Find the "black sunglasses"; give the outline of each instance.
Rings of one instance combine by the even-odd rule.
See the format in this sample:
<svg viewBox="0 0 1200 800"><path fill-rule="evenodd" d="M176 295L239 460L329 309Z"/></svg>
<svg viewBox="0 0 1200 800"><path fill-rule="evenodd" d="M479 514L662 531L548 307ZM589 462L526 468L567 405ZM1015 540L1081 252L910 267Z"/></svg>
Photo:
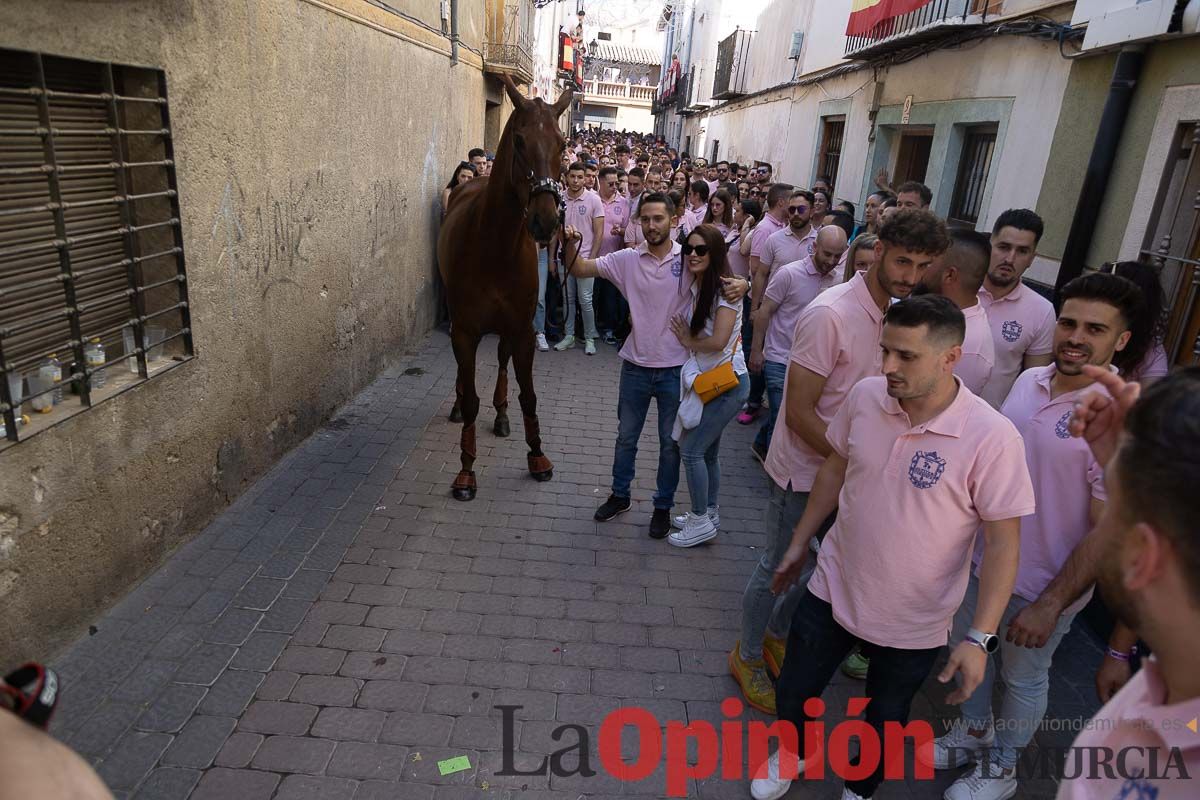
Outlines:
<svg viewBox="0 0 1200 800"><path fill-rule="evenodd" d="M788 210L789 215L794 215L802 213L808 209L803 206L799 207L789 207Z"/></svg>
<svg viewBox="0 0 1200 800"><path fill-rule="evenodd" d="M698 256L702 257L707 256L710 250L709 245L698 245L694 246L686 243L681 246L682 254L685 256L689 256L694 253Z"/></svg>

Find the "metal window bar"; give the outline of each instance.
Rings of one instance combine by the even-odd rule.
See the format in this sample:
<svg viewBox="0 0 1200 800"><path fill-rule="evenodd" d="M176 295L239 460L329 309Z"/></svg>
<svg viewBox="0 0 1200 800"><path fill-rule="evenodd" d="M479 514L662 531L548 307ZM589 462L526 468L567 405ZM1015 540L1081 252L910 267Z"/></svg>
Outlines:
<svg viewBox="0 0 1200 800"><path fill-rule="evenodd" d="M826 120L824 125L823 148L822 156L820 160L821 174L828 176L830 181L836 186L838 172L840 165L840 158L844 134L845 120Z"/></svg>
<svg viewBox="0 0 1200 800"><path fill-rule="evenodd" d="M977 8L978 4L969 0L932 0L914 11L881 20L865 33L846 37L844 53L848 55L893 37L901 37L918 31L935 23L956 20L967 21L973 11L986 20L989 4L983 4L983 8Z"/></svg>
<svg viewBox="0 0 1200 800"><path fill-rule="evenodd" d="M194 354L175 167L163 72L0 49L0 106L0 298L0 419L5 424L1 441L20 441L21 403L61 390L78 393L80 411L94 404L94 375L127 359L137 364L133 381L104 393L107 398L150 377L146 355L179 338L186 359ZM59 353L63 373L61 384L37 391L31 379L49 351ZM87 342L96 337L107 343L105 364L87 364ZM8 378L30 376L29 389L15 398ZM172 316L159 325L163 335L147 342L146 324ZM113 345L129 329L135 341L118 351ZM74 415L56 415L43 430ZM121 93L118 87L134 89L149 96ZM150 213L139 220L139 204Z"/></svg>
<svg viewBox="0 0 1200 800"><path fill-rule="evenodd" d="M974 225L978 221L997 136L996 131L970 131L965 139L949 215L950 218Z"/></svg>

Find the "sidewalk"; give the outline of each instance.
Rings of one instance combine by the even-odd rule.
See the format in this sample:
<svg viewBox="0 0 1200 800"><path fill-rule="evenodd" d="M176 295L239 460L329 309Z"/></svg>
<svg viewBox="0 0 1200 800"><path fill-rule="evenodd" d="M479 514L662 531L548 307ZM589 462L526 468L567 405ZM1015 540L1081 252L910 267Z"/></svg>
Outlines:
<svg viewBox="0 0 1200 800"><path fill-rule="evenodd" d="M65 687L52 731L92 762L119 798L358 798L508 798L653 797L665 794L663 768L641 783L624 784L605 773L597 757L599 720L619 705L641 705L662 721L724 721L719 702L738 693L725 664L740 622L742 590L759 553L768 479L748 452L753 428L731 425L723 443L720 535L711 545L683 551L646 536L657 451L649 420L638 459L634 509L610 523L596 524L591 515L608 494L615 432L618 358L610 346L591 359L580 350L536 354L535 376L545 450L556 465L553 481L538 484L528 477L515 380L510 381L512 436L501 440L490 433L494 414L486 398L479 418L478 498L470 504L451 500L448 487L458 469L459 426L446 422L453 398L455 363L445 333L432 332L402 366L384 375L107 614L56 663ZM1090 684L1100 650L1077 624L1056 656L1049 714L1065 719L1089 716L1098 704ZM502 727L497 705L521 705L514 728L517 769L526 770L576 740L550 736L562 724L589 729L592 776L501 777ZM939 798L953 774L933 782L884 784L876 798ZM691 781L688 797L748 798L747 781ZM863 684L840 676L827 694L830 726ZM915 705L913 719L943 716L943 690L931 680ZM492 397L495 341L481 345L480 396ZM839 783L803 781L788 797L838 798ZM1049 781L1024 785L1017 797L1050 798L1055 788ZM467 755L470 769L442 776L437 762ZM1063 746L1073 733L1039 734L1038 743ZM686 503L686 482L682 479L676 507Z"/></svg>

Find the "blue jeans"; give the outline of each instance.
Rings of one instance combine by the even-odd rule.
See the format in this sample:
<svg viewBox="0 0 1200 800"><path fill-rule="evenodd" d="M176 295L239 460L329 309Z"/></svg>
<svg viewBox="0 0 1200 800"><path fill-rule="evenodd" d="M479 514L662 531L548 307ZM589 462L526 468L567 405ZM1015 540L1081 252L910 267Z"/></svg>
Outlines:
<svg viewBox="0 0 1200 800"><path fill-rule="evenodd" d="M642 367L623 360L619 388L618 414L619 424L614 457L612 495L628 499L635 472L635 462L639 440L652 399L656 400L658 416L659 453L656 490L652 501L656 509L671 509L678 482L680 466L679 448L672 435L679 404L680 367L654 368Z"/></svg>
<svg viewBox="0 0 1200 800"><path fill-rule="evenodd" d="M755 445L761 445L764 449L769 447L775 424L779 415L787 372L787 364L765 360L762 374L765 380L767 395L769 399L770 409L768 418L762 423L755 440Z"/></svg>
<svg viewBox="0 0 1200 800"><path fill-rule="evenodd" d="M595 278L579 278L572 275L567 278L567 304L565 335L574 335L576 326L576 298L582 310L584 334L585 339L597 339L597 334L593 302L593 289Z"/></svg>
<svg viewBox="0 0 1200 800"><path fill-rule="evenodd" d="M697 515L705 514L708 508L717 505L720 478L719 449L721 436L726 426L737 414L748 396L750 383L748 374L741 374L738 386L713 399L705 405L700 422L695 428L684 431L679 442L680 457L684 467L690 494L692 512Z"/></svg>
<svg viewBox="0 0 1200 800"><path fill-rule="evenodd" d="M878 732L879 741L884 741L884 727L887 722L907 724L912 700L933 667L940 648L906 650L863 642L840 626L833 617L831 605L805 589L798 603L788 636L786 653L776 691L778 718L794 724L799 735L800 757L806 756L805 723L814 720L803 712L803 704L807 699L820 697L843 660L857 643L870 662L864 693L870 700L865 712L865 721ZM874 771L863 780L846 780L846 786L861 797L870 798L884 777L885 759L881 756Z"/></svg>
<svg viewBox="0 0 1200 800"><path fill-rule="evenodd" d="M538 247L538 271L539 279L538 300L533 325L535 333L545 334L546 297L548 274L548 249Z"/></svg>
<svg viewBox="0 0 1200 800"><path fill-rule="evenodd" d="M1015 645L1001 638L999 653L1004 689L995 727L995 742L992 760L998 766L1006 769L1016 766L1020 754L1030 743L1046 711L1050 681L1049 674L1053 656L1062 639L1070 629L1075 614L1061 615L1053 631L1043 648L1028 648ZM975 691L961 706L963 722L970 728L982 731L993 724L992 703L996 671L995 658L989 655L984 678ZM955 616L949 644L952 648L962 641L973 620L978 602L979 580L972 574L962 603ZM999 629L1005 632L1013 617L1030 602L1013 594L1003 614Z"/></svg>
<svg viewBox="0 0 1200 800"><path fill-rule="evenodd" d="M748 292L743 299L742 345L745 359L748 363L751 355L753 339L753 327L751 319L752 303L751 297ZM752 374L750 376L750 389L747 404L750 408L756 409L762 406L764 393L766 389L764 373Z"/></svg>

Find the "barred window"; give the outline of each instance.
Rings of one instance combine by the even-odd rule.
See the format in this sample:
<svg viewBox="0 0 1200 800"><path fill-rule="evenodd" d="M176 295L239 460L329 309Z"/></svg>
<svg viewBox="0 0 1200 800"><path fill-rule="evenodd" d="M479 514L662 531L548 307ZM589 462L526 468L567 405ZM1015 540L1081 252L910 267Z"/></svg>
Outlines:
<svg viewBox="0 0 1200 800"><path fill-rule="evenodd" d="M814 178L826 176L833 186L837 183L845 129L845 116L838 116L826 117L822 118L822 132L818 163L818 171Z"/></svg>
<svg viewBox="0 0 1200 800"><path fill-rule="evenodd" d="M0 49L0 426L0 448L13 445L192 357L193 353L174 156L163 71Z"/></svg>
<svg viewBox="0 0 1200 800"><path fill-rule="evenodd" d="M997 139L997 126L971 127L966 132L948 219L972 228L977 224L982 207L984 194Z"/></svg>

